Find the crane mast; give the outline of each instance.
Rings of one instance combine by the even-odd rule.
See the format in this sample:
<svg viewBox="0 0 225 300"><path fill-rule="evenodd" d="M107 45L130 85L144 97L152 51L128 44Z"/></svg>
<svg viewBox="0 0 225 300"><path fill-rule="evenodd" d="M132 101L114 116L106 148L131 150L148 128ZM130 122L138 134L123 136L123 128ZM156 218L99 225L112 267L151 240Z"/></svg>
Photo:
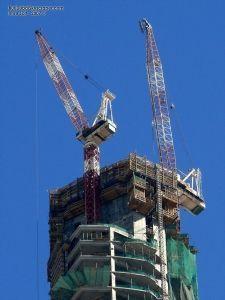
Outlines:
<svg viewBox="0 0 225 300"><path fill-rule="evenodd" d="M146 65L148 85L150 94L153 117L153 123L157 140L160 166L156 167L156 212L157 222L156 226L157 230L156 236L159 245L158 250L161 259L160 266L161 274L162 300L169 300L168 286L166 238L165 228L167 224L173 224L177 234L180 230L179 206L184 207L194 214L198 214L205 208L205 204L203 198L201 186L201 173L199 169L190 169L187 175L178 170L176 166L176 159L170 119L169 111L163 74L163 70L152 27L146 19L142 19L140 22L141 31L145 34L146 42ZM185 196L179 192L179 186L185 186L195 200ZM166 219L167 208L172 205L173 210L173 218L169 222ZM165 179L165 173L170 174L173 182L169 186ZM170 199L165 197L171 190L174 195L173 204L171 204Z"/></svg>
<svg viewBox="0 0 225 300"><path fill-rule="evenodd" d="M166 240L163 215L163 205L160 175L163 178L164 169L172 172L176 171L176 158L175 153L170 119L165 86L161 61L154 36L152 27L146 19L142 19L140 22L141 31L146 35L146 63L147 77L153 115L153 121L157 140L160 164L162 169L156 171L156 204L159 248L159 253L161 260L160 268L161 270L161 278L163 294L163 300L168 300L167 267ZM177 214L178 212L178 205L177 207Z"/></svg>
<svg viewBox="0 0 225 300"><path fill-rule="evenodd" d="M100 154L99 145L116 132L116 126L112 119L111 101L116 97L108 90L102 94L102 102L97 116L92 126L90 128L86 117L76 95L65 74L59 60L56 55L55 51L50 46L40 31L35 31L36 38L39 46L41 55L46 68L51 79L70 119L78 132L76 136L78 140L82 142L84 146L84 190L86 223L96 223L100 218ZM110 117L108 114L110 111Z"/></svg>

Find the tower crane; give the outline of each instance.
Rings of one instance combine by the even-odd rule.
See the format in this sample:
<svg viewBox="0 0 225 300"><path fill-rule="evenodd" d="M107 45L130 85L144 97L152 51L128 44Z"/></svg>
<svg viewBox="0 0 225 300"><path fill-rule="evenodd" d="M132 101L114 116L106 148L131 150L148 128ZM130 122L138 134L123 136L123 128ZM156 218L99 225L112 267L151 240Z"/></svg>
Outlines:
<svg viewBox="0 0 225 300"><path fill-rule="evenodd" d="M151 98L151 104L153 116L153 120L157 141L160 162L162 170L167 169L173 172L176 170L176 159L173 140L168 106L162 66L159 54L155 40L152 27L146 19L142 19L140 22L141 31L146 35L146 65L148 85ZM157 209L159 252L161 260L160 268L161 270L161 278L163 294L163 300L168 300L167 268L166 265L166 241L163 217L162 197L161 184L159 178L160 174L157 170L156 177L156 200Z"/></svg>
<svg viewBox="0 0 225 300"><path fill-rule="evenodd" d="M172 171L176 170L176 159L173 140L171 125L168 106L162 66L159 54L153 32L152 27L145 18L140 23L142 31L146 33L146 65L148 84L151 97L151 101L153 116L153 121L156 133L160 162L163 168L168 169Z"/></svg>
<svg viewBox="0 0 225 300"><path fill-rule="evenodd" d="M161 260L160 266L162 278L161 278L163 294L163 300L169 300L168 292L167 273L166 239L163 215L162 191L161 182L163 183L163 178L161 181L159 177L164 178L163 171L173 173L176 178L174 188L176 188L177 182L186 185L192 193L201 199L202 198L201 185L201 173L199 169L192 169L187 175L182 174L183 178L179 175L176 165L176 158L170 119L169 110L163 73L162 65L151 25L145 18L140 21L140 27L146 38L146 65L148 86L151 100L151 104L153 116L153 122L158 146L159 160L162 169L156 171L156 203L159 249L159 253ZM175 222L179 225L179 201L177 197L177 205ZM205 205L201 203L202 207Z"/></svg>
<svg viewBox="0 0 225 300"><path fill-rule="evenodd" d="M72 123L75 127L77 131L76 137L84 146L84 185L85 207L86 223L94 223L98 221L100 217L100 156L99 145L116 132L116 125L113 121L111 102L116 98L108 89L102 95L102 99L99 111L91 127L89 124L86 116L70 83L65 74L58 58L55 52L41 32L37 30L35 34L40 50L41 57L49 75L52 80L58 94Z"/></svg>

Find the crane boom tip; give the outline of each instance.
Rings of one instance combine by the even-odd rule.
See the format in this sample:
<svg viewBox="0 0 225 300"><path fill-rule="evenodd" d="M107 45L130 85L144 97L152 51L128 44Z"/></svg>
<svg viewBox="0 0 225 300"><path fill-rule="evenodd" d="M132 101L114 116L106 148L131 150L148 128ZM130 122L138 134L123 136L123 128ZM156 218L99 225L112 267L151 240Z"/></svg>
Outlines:
<svg viewBox="0 0 225 300"><path fill-rule="evenodd" d="M35 30L35 35L41 35L41 31L39 30Z"/></svg>
<svg viewBox="0 0 225 300"><path fill-rule="evenodd" d="M148 28L151 29L152 29L152 27L150 23L148 22L146 18L144 18L140 20L139 23L140 27L142 32L144 32L144 30Z"/></svg>
<svg viewBox="0 0 225 300"><path fill-rule="evenodd" d="M109 100L111 101L115 99L116 98L115 94L114 94L108 89L103 93L103 97L104 96Z"/></svg>

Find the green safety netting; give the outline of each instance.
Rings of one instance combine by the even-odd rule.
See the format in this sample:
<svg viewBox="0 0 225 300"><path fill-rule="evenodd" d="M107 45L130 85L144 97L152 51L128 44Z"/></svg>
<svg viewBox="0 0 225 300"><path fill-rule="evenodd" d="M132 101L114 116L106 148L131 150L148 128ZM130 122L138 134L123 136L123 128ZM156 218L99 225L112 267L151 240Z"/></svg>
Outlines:
<svg viewBox="0 0 225 300"><path fill-rule="evenodd" d="M56 283L52 289L55 300L70 300L71 298L78 288L87 286L89 287L93 286L98 287L106 287L109 285L110 279L109 265L105 265L102 267L98 267L98 268L90 266L86 267L85 265L82 269L74 271L67 272L65 276L60 276Z"/></svg>
<svg viewBox="0 0 225 300"><path fill-rule="evenodd" d="M185 245L183 241L179 240L175 240L172 238L167 238L167 252L168 268L169 286L170 296L170 300L198 300L197 274L196 265L196 255L189 250Z"/></svg>

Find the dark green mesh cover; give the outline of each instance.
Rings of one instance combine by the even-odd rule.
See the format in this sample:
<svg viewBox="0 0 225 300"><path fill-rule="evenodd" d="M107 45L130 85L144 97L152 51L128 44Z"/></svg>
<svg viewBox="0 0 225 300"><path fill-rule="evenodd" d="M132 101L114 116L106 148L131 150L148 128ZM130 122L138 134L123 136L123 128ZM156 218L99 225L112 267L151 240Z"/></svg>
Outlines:
<svg viewBox="0 0 225 300"><path fill-rule="evenodd" d="M73 271L67 272L67 274L59 278L54 286L52 290L55 300L70 300L78 288L87 286L89 287L93 286L98 287L108 287L110 280L110 274L108 265L104 265L103 267L97 267L99 268L91 267L84 267L80 270Z"/></svg>
<svg viewBox="0 0 225 300"><path fill-rule="evenodd" d="M174 238L167 238L167 252L168 266L169 286L170 300L198 300L197 276L196 265L196 255L191 252L185 245L183 241L177 240L172 239Z"/></svg>

